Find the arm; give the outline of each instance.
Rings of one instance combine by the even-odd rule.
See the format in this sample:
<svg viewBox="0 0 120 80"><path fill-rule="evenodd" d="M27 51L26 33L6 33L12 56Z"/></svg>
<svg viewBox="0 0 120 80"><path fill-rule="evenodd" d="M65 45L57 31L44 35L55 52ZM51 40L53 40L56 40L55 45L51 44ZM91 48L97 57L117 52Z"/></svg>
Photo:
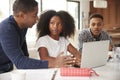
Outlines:
<svg viewBox="0 0 120 80"><path fill-rule="evenodd" d="M110 51L112 51L113 45L111 37L108 33L109 32L105 32L105 34L106 38L105 36L106 40L109 40L110 41L109 50ZM104 35L103 34L103 36L104 36Z"/></svg>
<svg viewBox="0 0 120 80"><path fill-rule="evenodd" d="M113 47L112 43L111 45L110 43L109 50L110 51L112 51Z"/></svg>
<svg viewBox="0 0 120 80"><path fill-rule="evenodd" d="M47 48L43 47L41 47L41 49L40 47L38 51L39 51L40 58L43 60L48 60L49 62L48 68L49 66L49 68L53 68L58 67L56 68L61 67L69 67L69 64L73 64L73 62L71 62L75 59L70 57L72 56L61 56L65 53L61 52L56 58L54 57L49 56L49 54Z"/></svg>
<svg viewBox="0 0 120 80"><path fill-rule="evenodd" d="M1 29L0 36L1 36L0 39L2 48L6 55L12 62L12 63L16 65L17 68L22 69L32 69L47 68L48 66L48 61L43 61L37 60L30 58L28 58L28 57L24 55L24 53L21 48L20 44L20 40L19 35L18 36L16 29L15 31L14 27L7 28L9 27L5 26L6 28L2 30Z"/></svg>
<svg viewBox="0 0 120 80"><path fill-rule="evenodd" d="M43 47L41 47L38 49L41 60L47 60L50 61L48 60L53 61L55 60L55 57L53 57L49 56L49 54L47 48Z"/></svg>
<svg viewBox="0 0 120 80"><path fill-rule="evenodd" d="M68 51L75 56L76 60L76 64L79 65L80 65L81 59L81 54L76 48L71 45L73 44L69 44L68 47Z"/></svg>
<svg viewBox="0 0 120 80"><path fill-rule="evenodd" d="M81 32L78 36L78 49L81 53L82 52L83 42L84 42L83 39L84 36Z"/></svg>
<svg viewBox="0 0 120 80"><path fill-rule="evenodd" d="M46 48L44 47L39 48L38 50L41 60L48 60L49 62L48 67L50 68L55 67L56 63L55 62L54 63L55 59L54 57L50 57Z"/></svg>
<svg viewBox="0 0 120 80"><path fill-rule="evenodd" d="M41 59L43 60L47 60L54 65L48 67L63 67L68 65L69 66L67 63L72 63L73 59L73 58L70 57L72 56L63 56L63 52L62 51L65 51L63 49L65 48L61 49L63 50L59 52L56 52L55 48L56 49L54 45L54 47L50 45L51 42L51 44L53 43L48 40L47 36L42 36L44 37L40 37L37 41L36 46L37 50L39 53ZM52 48L52 49L49 48L53 47ZM63 47L62 45L60 46ZM56 47L58 47L57 45Z"/></svg>
<svg viewBox="0 0 120 80"><path fill-rule="evenodd" d="M61 63L63 59L59 59L49 56L47 48L43 47L39 48L38 50L41 60L48 60L49 62L48 67L50 68L59 67L63 64L58 64L57 60L58 61L61 61Z"/></svg>
<svg viewBox="0 0 120 80"><path fill-rule="evenodd" d="M109 40L110 40L109 51L112 51L113 45L112 40L110 36L108 36Z"/></svg>
<svg viewBox="0 0 120 80"><path fill-rule="evenodd" d="M72 44L69 44L68 47L68 51L75 56L75 57L80 59L81 58L81 54L75 47L74 48Z"/></svg>

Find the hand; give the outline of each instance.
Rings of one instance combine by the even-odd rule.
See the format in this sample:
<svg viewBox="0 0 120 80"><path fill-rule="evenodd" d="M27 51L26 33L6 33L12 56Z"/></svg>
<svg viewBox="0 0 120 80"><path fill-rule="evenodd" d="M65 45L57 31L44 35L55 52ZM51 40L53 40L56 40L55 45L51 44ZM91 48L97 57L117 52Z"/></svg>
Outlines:
<svg viewBox="0 0 120 80"><path fill-rule="evenodd" d="M76 58L74 67L80 67L81 61L81 54L75 57Z"/></svg>
<svg viewBox="0 0 120 80"><path fill-rule="evenodd" d="M74 67L80 67L81 59L78 59L78 57L75 61Z"/></svg>
<svg viewBox="0 0 120 80"><path fill-rule="evenodd" d="M65 57L65 61L64 61L65 63L65 67L72 67L75 63L75 58L73 56L69 55L68 55L66 56Z"/></svg>
<svg viewBox="0 0 120 80"><path fill-rule="evenodd" d="M54 67L69 67L75 64L75 58L71 57L70 55L68 56L64 56L63 53L64 52L60 53L57 57L55 61L55 65L57 65Z"/></svg>
<svg viewBox="0 0 120 80"><path fill-rule="evenodd" d="M81 60L78 56L77 59L75 56L71 55L70 55L73 59L74 57L74 60L72 64L73 67L80 67Z"/></svg>
<svg viewBox="0 0 120 80"><path fill-rule="evenodd" d="M55 61L56 63L55 62L56 67L70 67L74 65L75 63L75 58L73 56L69 55L67 56L63 55L63 51L62 53L60 53L57 57Z"/></svg>
<svg viewBox="0 0 120 80"><path fill-rule="evenodd" d="M74 63L71 65L74 67L80 67L81 59L80 57L76 57L72 55L70 55L73 59L74 57Z"/></svg>
<svg viewBox="0 0 120 80"><path fill-rule="evenodd" d="M63 56L63 52L62 52L55 58L53 59L55 60L47 60L49 61L48 66L50 68L57 68L65 66L64 65L64 61L65 57Z"/></svg>
<svg viewBox="0 0 120 80"><path fill-rule="evenodd" d="M64 61L65 57L63 55L64 53L63 52L61 53L56 57L55 62L55 66L56 68L63 67L64 67Z"/></svg>
<svg viewBox="0 0 120 80"><path fill-rule="evenodd" d="M48 67L51 68L55 68L66 67L70 67L74 65L75 63L75 58L72 56L69 55L67 56L62 55L65 53L61 52L55 59L54 61L52 60L53 61L49 60L49 62Z"/></svg>

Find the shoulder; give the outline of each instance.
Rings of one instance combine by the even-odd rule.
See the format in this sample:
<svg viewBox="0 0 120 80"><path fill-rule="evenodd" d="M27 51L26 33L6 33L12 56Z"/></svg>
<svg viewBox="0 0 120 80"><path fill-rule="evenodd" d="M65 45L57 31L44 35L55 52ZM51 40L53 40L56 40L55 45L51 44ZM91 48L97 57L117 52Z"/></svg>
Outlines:
<svg viewBox="0 0 120 80"><path fill-rule="evenodd" d="M49 40L47 35L45 36L43 36L38 39L36 43L36 47L38 48L42 46L48 45L48 40Z"/></svg>
<svg viewBox="0 0 120 80"><path fill-rule="evenodd" d="M59 42L62 44L66 44L67 45L70 43L68 39L69 38L61 37L60 38Z"/></svg>
<svg viewBox="0 0 120 80"><path fill-rule="evenodd" d="M36 41L40 42L38 41L44 41L49 40L48 35L46 35L41 37Z"/></svg>
<svg viewBox="0 0 120 80"><path fill-rule="evenodd" d="M101 38L106 39L104 40L109 39L110 39L110 36L107 31L102 30L101 33Z"/></svg>
<svg viewBox="0 0 120 80"><path fill-rule="evenodd" d="M66 40L68 38L66 38L62 36L61 35L60 40Z"/></svg>
<svg viewBox="0 0 120 80"><path fill-rule="evenodd" d="M16 26L17 26L15 21L13 17L14 16L11 16L7 18L0 23L0 30L4 31L2 32L6 32L9 31L7 32L13 31L14 33L13 29L14 31Z"/></svg>
<svg viewBox="0 0 120 80"><path fill-rule="evenodd" d="M81 30L79 34L86 34L90 33L90 30L88 29L83 29L82 32Z"/></svg>
<svg viewBox="0 0 120 80"><path fill-rule="evenodd" d="M79 36L83 37L84 35L84 37L87 36L91 35L89 27L88 29L83 29L83 30L79 32Z"/></svg>
<svg viewBox="0 0 120 80"><path fill-rule="evenodd" d="M107 31L103 30L101 32L102 35L109 35Z"/></svg>
<svg viewBox="0 0 120 80"><path fill-rule="evenodd" d="M62 37L60 37L60 41L68 41L68 38Z"/></svg>

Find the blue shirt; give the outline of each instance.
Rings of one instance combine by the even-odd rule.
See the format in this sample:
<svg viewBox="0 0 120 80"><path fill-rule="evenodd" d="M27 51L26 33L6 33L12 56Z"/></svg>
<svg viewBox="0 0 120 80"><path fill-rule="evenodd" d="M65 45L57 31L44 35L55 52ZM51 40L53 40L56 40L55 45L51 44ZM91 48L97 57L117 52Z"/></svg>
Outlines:
<svg viewBox="0 0 120 80"><path fill-rule="evenodd" d="M43 61L30 58L28 58L29 54L28 53L26 42L25 36L27 31L27 29L26 28L22 29L20 29L13 17L12 15L0 23L0 65L3 65L9 62L11 62L19 69L35 69L44 68L48 68L48 61Z"/></svg>
<svg viewBox="0 0 120 80"><path fill-rule="evenodd" d="M91 32L89 27L88 29L85 29L80 32L78 38L78 45L79 51L82 51L83 43L86 42L98 41L105 40L110 40L110 44L112 44L112 41L110 37L106 31L102 30L99 36L95 38L95 36L94 38Z"/></svg>

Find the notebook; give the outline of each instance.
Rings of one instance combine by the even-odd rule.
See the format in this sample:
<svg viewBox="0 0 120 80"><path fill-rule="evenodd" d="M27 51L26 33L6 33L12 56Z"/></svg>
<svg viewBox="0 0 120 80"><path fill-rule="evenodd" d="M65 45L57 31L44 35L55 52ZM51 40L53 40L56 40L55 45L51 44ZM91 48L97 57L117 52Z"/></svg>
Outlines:
<svg viewBox="0 0 120 80"><path fill-rule="evenodd" d="M105 65L107 62L108 57L109 45L109 40L103 40L105 41L100 41L88 42L84 43L83 46L82 52L81 65L80 64L81 68L93 68Z"/></svg>

